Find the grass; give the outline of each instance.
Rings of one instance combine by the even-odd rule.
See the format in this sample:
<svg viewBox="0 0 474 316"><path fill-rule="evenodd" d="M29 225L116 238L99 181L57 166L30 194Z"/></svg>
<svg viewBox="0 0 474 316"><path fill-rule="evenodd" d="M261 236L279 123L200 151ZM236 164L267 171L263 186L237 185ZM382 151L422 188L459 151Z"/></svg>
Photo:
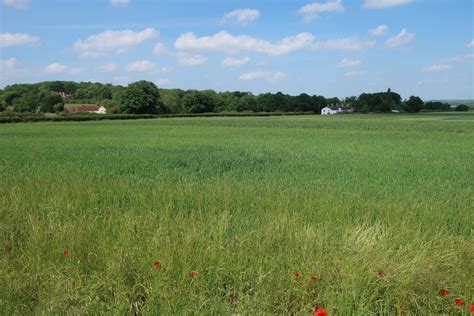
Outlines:
<svg viewBox="0 0 474 316"><path fill-rule="evenodd" d="M0 314L60 313L81 314L153 313L174 314L244 313L308 314L317 306L323 306L331 315L410 314L468 314L468 305L474 302L474 238L473 232L474 116L470 114L438 114L409 115L349 115L330 117L308 116L248 118L186 118L126 121L27 123L0 126ZM463 298L464 306L456 308L454 298ZM152 264L159 259L162 268L156 271ZM437 293L446 288L450 294L444 297ZM70 251L70 257L63 256L64 248ZM295 279L294 273L302 273L302 279ZM319 279L315 284L309 278L314 275ZM198 272L195 278L188 276L191 271Z"/></svg>

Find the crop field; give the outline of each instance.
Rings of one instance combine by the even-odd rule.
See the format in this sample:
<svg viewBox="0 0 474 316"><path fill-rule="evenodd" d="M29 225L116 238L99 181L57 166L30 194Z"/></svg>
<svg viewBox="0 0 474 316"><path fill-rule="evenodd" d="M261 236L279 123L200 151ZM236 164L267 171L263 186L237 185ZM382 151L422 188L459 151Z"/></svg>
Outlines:
<svg viewBox="0 0 474 316"><path fill-rule="evenodd" d="M222 118L184 118L118 121L2 124L0 130L0 314L158 314L263 313L308 315L321 306L331 315L371 315L440 314L469 315L469 306L474 300L474 114L422 114L415 115L362 115Z"/></svg>

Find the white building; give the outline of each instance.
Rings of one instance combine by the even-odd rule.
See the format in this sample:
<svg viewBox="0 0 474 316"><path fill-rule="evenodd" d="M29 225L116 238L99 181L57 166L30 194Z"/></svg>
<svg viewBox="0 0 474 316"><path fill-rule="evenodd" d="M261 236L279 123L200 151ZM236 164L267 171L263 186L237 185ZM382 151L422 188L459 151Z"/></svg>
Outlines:
<svg viewBox="0 0 474 316"><path fill-rule="evenodd" d="M321 115L331 115L343 113L343 109L340 107L324 107L321 111Z"/></svg>

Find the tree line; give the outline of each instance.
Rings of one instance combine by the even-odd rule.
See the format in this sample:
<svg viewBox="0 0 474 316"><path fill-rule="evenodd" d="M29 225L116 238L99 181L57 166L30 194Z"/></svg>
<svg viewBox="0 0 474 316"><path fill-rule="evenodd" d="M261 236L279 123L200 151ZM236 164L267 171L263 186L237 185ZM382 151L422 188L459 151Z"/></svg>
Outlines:
<svg viewBox="0 0 474 316"><path fill-rule="evenodd" d="M377 112L382 113L397 111L416 112L423 110L434 111L445 111L450 109L450 105L442 102L425 102L417 96L412 96L406 100L402 100L401 96L389 89L385 92L371 93L363 93L359 96L353 96L342 99L335 97L329 98L319 95L309 95L305 93L295 96L290 95L280 92L255 95L249 92L236 91L232 92L216 92L212 90L204 90L160 89L152 82L142 80L130 84L126 87L119 85L86 82L58 81L48 81L32 84L15 84L7 86L0 91L0 111L6 111L40 113L64 112L64 103L89 104L100 104L107 108L107 113L124 114L168 114L191 113L247 112L309 112L320 113L321 109L327 106L338 106L359 113Z"/></svg>

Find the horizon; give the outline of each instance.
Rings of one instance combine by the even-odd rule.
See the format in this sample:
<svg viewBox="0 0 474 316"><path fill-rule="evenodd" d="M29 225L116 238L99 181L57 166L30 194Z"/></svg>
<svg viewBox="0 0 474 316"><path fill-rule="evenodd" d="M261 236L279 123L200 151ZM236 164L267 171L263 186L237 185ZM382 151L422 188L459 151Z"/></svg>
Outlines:
<svg viewBox="0 0 474 316"><path fill-rule="evenodd" d="M278 5L266 8L264 1L221 1L211 0L195 2L181 0L156 2L132 0L70 1L67 6L58 5L57 1L2 0L1 6L0 63L0 88L16 83L30 83L56 80L110 83L123 85L140 80L148 80L165 89L232 91L249 91L255 94L280 92L291 95L303 93L342 98L363 93L381 92L390 88L405 98L415 94L425 100L474 100L473 1L379 0L279 1Z"/></svg>

